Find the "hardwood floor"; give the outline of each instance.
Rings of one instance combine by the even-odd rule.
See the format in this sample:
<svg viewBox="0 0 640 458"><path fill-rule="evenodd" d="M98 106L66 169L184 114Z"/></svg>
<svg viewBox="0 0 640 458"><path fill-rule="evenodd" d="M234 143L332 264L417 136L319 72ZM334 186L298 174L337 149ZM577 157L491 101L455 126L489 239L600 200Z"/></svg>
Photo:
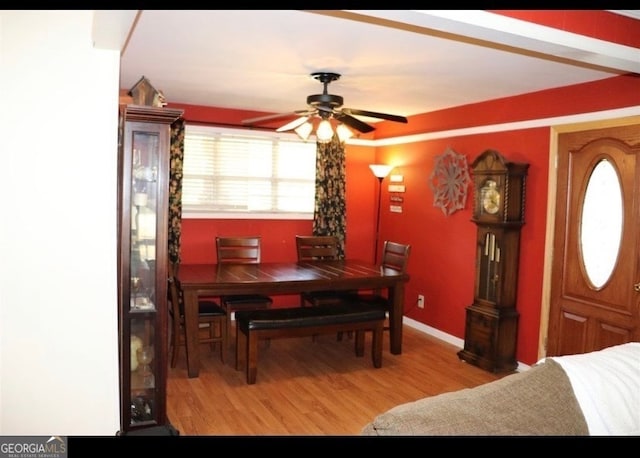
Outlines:
<svg viewBox="0 0 640 458"><path fill-rule="evenodd" d="M236 371L234 350L229 350L225 365L220 361L219 353L204 345L200 348L201 362L200 377L191 379L187 377L185 351L182 347L176 368L169 369L167 401L167 414L173 426L177 428L182 436L225 436L358 435L363 427L377 415L396 405L428 396L478 385L498 379L506 374L493 374L461 361L456 354L459 348L405 325L403 333L403 354L393 356L389 351L389 334L385 332L382 368L373 368L370 349L371 335L367 334L365 356L360 358L355 356L352 339L336 340L335 334L320 335L315 342L308 337L271 340L270 345L262 342L259 350L257 383L247 386L244 371Z"/></svg>

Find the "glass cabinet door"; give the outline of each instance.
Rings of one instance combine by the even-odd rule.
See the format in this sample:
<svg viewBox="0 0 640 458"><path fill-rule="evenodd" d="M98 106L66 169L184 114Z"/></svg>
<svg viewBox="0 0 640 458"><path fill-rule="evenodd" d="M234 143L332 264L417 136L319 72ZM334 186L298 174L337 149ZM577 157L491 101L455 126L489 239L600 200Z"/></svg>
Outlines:
<svg viewBox="0 0 640 458"><path fill-rule="evenodd" d="M132 319L130 345L131 349L130 372L130 387L131 403L130 407L131 425L142 424L149 422L155 422L156 416L156 388L155 378L157 362L155 357L154 330L152 320L145 317Z"/></svg>
<svg viewBox="0 0 640 458"><path fill-rule="evenodd" d="M137 311L154 310L155 292L156 234L156 222L158 214L158 204L157 197L159 153L158 149L159 141L158 135L146 132L134 131L132 135L132 166L131 187L133 194L131 201L131 263L130 267L131 275L131 309Z"/></svg>
<svg viewBox="0 0 640 458"><path fill-rule="evenodd" d="M156 230L158 215L158 169L160 159L159 134L154 132L131 130L132 162L130 212L131 245L130 266L130 309L131 313L130 330L130 354L131 424L155 421L156 398L155 379L157 361L155 357L155 317L157 297L156 290Z"/></svg>

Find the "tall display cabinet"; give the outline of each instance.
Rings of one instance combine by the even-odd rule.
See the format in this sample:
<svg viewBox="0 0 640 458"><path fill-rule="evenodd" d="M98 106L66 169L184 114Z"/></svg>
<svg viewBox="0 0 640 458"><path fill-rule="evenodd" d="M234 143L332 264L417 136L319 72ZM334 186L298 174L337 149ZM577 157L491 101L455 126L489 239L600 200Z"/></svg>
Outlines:
<svg viewBox="0 0 640 458"><path fill-rule="evenodd" d="M167 353L168 339L167 278L168 246L168 196L171 123L182 116L183 111L151 106L125 105L120 107L119 144L118 216L118 279L120 390L120 434L127 434L147 428L169 426L166 412Z"/></svg>
<svg viewBox="0 0 640 458"><path fill-rule="evenodd" d="M497 150L486 150L471 163L474 185L473 223L477 225L474 301L466 310L466 319L464 349L457 353L460 359L492 372L510 372L517 368L516 351L519 314L516 308L521 229L524 224L525 187L529 164L508 162Z"/></svg>

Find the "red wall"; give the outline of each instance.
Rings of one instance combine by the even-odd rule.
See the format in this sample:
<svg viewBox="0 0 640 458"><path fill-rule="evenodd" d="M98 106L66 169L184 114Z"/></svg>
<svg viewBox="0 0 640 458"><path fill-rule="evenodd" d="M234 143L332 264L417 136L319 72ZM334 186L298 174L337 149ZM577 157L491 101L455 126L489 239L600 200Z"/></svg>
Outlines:
<svg viewBox="0 0 640 458"><path fill-rule="evenodd" d="M406 316L460 338L464 337L464 310L473 300L476 225L470 221L472 191L468 197L466 208L447 217L432 205L433 194L428 185L428 178L433 169L434 157L443 153L448 147L465 156L470 164L485 149L497 149L510 161L530 163L527 180L525 222L522 230L517 308L520 313L517 359L527 365L537 361L545 242L550 129L545 127L464 136L377 148L376 154L377 162L398 164L393 173L404 174L406 189L402 214L382 212L382 238L399 239L413 244L409 270L411 279L407 286ZM595 82L470 105L412 117L407 128L412 133L419 130L418 125L424 126L424 131L436 131L584 113L640 105L640 80L633 76L622 76ZM397 126L386 125L378 130L384 135L400 135ZM425 309L417 309L414 299L419 294L425 294Z"/></svg>
<svg viewBox="0 0 640 458"><path fill-rule="evenodd" d="M531 365L537 360L545 242L550 128L541 127L522 130L477 134L374 148L347 144L347 257L373 260L377 182L367 165L374 162L394 164L397 168L391 173L403 175L406 188L402 213L391 213L389 209L388 178L383 183L380 240L390 239L413 245L408 270L411 277L406 290L405 315L427 325L459 338L464 338L465 309L473 300L476 225L471 222L471 188L465 209L447 216L433 205L433 194L429 187L429 177L433 169L434 159L448 148L466 156L469 164L486 149L496 149L512 162L529 162L524 225L521 236L521 256L517 307L520 314L517 360ZM375 136L381 138L598 111L640 105L640 80L631 76L621 76L600 81L460 107L411 117L407 125L388 122L378 123ZM201 220L185 219L183 223L182 262L215 262L214 237L218 234L259 234L264 238L263 260L268 261L295 260L294 234L311 234L311 221L253 220ZM233 124L247 117L247 112L174 104L169 106L184 108L186 121ZM415 302L418 294L425 294L425 309L418 309ZM278 304L292 304L296 297L278 298Z"/></svg>
<svg viewBox="0 0 640 458"><path fill-rule="evenodd" d="M383 211L381 232L384 238L397 239L413 244L408 270L411 276L406 291L405 315L449 334L463 338L465 309L473 301L476 236L476 225L470 221L473 193L470 186L465 208L447 216L438 208L433 206L433 194L429 186L429 178L434 166L434 157L451 148L457 153L465 155L469 164L486 149L498 149L509 161L529 163L524 224L521 235L521 258L517 307L521 315L519 334L518 359L529 364L537 360L537 347L540 313L545 226L549 139L548 127L509 132L471 135L377 149L380 162L392 162L394 157L402 161L393 173L402 173L406 187L402 214ZM415 303L418 294L425 295L425 309L418 309Z"/></svg>

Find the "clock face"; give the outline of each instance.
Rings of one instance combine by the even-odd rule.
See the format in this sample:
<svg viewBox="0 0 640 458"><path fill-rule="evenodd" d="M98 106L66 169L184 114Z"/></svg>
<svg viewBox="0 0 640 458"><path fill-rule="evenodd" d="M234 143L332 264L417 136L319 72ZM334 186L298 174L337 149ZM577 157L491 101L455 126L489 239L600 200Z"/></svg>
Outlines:
<svg viewBox="0 0 640 458"><path fill-rule="evenodd" d="M492 180L487 180L484 185L482 189L481 195L482 201L482 207L485 212L492 215L498 213L500 206L500 193L497 187L497 183Z"/></svg>

